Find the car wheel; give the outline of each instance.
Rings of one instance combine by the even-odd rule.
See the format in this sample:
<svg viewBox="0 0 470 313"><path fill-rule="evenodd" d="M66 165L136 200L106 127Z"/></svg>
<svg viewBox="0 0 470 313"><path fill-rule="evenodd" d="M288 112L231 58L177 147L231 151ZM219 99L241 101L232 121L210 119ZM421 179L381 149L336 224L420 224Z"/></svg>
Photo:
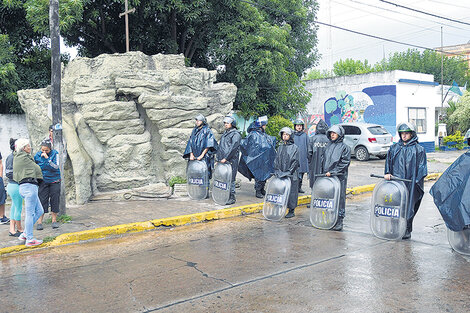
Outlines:
<svg viewBox="0 0 470 313"><path fill-rule="evenodd" d="M356 159L360 161L365 161L369 160L369 153L367 149L365 147L361 146L361 147L356 148L355 153Z"/></svg>
<svg viewBox="0 0 470 313"><path fill-rule="evenodd" d="M386 157L386 155L378 155L378 158L381 159L385 159Z"/></svg>

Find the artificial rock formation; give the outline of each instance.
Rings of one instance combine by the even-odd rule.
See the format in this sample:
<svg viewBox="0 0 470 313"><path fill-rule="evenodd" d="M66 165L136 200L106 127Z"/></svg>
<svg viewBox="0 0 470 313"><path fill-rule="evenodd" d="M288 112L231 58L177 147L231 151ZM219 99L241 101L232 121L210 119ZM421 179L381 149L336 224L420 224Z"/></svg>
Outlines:
<svg viewBox="0 0 470 313"><path fill-rule="evenodd" d="M132 52L123 54L101 55L95 58L77 58L71 61L63 71L62 88L63 127L69 161L66 174L68 198L84 204L94 193L130 189L166 181L173 176L184 176L186 163L181 157L194 124L194 117L199 113L205 115L217 138L223 131L223 117L231 111L237 88L230 83L215 83L217 72L199 68L185 67L183 55L159 55L148 56L140 52ZM23 90L18 92L19 100L26 114L28 130L35 149L46 136L48 127L51 123L50 114L50 89Z"/></svg>

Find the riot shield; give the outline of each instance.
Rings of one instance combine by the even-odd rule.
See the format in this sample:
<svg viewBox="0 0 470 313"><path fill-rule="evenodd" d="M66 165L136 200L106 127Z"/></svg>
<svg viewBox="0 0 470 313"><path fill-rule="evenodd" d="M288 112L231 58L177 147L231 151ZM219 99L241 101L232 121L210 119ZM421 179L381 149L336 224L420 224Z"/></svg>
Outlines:
<svg viewBox="0 0 470 313"><path fill-rule="evenodd" d="M199 200L207 198L208 194L209 181L208 176L208 170L205 161L193 160L188 162L186 174L187 174L187 189L189 197L194 200Z"/></svg>
<svg viewBox="0 0 470 313"><path fill-rule="evenodd" d="M392 178L392 180L383 180L377 183L373 191L370 215L370 227L374 235L379 238L389 240L398 240L402 238L406 232L407 222L407 218L408 190L402 180L397 178ZM382 176L370 175L373 177L384 177Z"/></svg>
<svg viewBox="0 0 470 313"><path fill-rule="evenodd" d="M220 205L226 205L229 199L230 195L231 182L232 174L232 166L228 163L222 163L218 162L215 166L213 174L212 189L212 197L215 202Z"/></svg>
<svg viewBox="0 0 470 313"><path fill-rule="evenodd" d="M327 230L332 228L336 223L338 218L341 187L341 183L337 177L333 176L327 177L321 176L316 179L312 189L310 211L310 221L315 228Z"/></svg>
<svg viewBox="0 0 470 313"><path fill-rule="evenodd" d="M449 229L447 229L448 241L452 248L457 252L464 255L470 255L470 228L464 228L463 230L455 232Z"/></svg>
<svg viewBox="0 0 470 313"><path fill-rule="evenodd" d="M268 220L275 221L279 221L285 216L287 208L287 204L290 192L291 186L291 182L289 178L282 178L274 177L269 180L266 192L263 208L263 216Z"/></svg>

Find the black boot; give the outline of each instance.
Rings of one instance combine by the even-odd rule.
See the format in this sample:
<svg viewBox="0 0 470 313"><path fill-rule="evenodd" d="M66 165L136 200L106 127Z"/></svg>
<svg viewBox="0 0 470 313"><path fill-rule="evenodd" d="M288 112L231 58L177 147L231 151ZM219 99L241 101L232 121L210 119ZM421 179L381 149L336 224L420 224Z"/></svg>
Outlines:
<svg viewBox="0 0 470 313"><path fill-rule="evenodd" d="M235 194L230 194L230 196L228 202L227 201L226 205L231 205L235 203L236 201Z"/></svg>
<svg viewBox="0 0 470 313"><path fill-rule="evenodd" d="M266 195L266 191L263 189L265 188L261 189L261 193L264 197Z"/></svg>
<svg viewBox="0 0 470 313"><path fill-rule="evenodd" d="M407 227L405 234L402 238L403 240L407 240L411 238L411 232Z"/></svg>
<svg viewBox="0 0 470 313"><path fill-rule="evenodd" d="M333 227L332 230L337 231L342 231L343 227L343 217L338 217L338 219L336 223Z"/></svg>
<svg viewBox="0 0 470 313"><path fill-rule="evenodd" d="M256 198L263 198L264 196L262 192L262 190L256 190L256 196L255 194Z"/></svg>
<svg viewBox="0 0 470 313"><path fill-rule="evenodd" d="M303 191L302 188L302 179L299 179L299 187L298 192L301 193L305 193L304 189Z"/></svg>
<svg viewBox="0 0 470 313"><path fill-rule="evenodd" d="M295 216L294 209L289 209L289 211L285 217L286 218L291 218Z"/></svg>

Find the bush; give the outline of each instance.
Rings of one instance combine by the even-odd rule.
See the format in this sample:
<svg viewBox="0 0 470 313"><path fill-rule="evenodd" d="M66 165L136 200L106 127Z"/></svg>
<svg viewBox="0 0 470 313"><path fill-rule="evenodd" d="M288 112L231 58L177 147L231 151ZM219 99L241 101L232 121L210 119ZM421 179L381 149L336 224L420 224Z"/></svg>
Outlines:
<svg viewBox="0 0 470 313"><path fill-rule="evenodd" d="M293 129L293 123L289 120L279 115L276 115L269 119L266 129L266 132L268 135L275 136L280 143L281 139L279 135L279 131L284 127L289 127Z"/></svg>
<svg viewBox="0 0 470 313"><path fill-rule="evenodd" d="M443 138L443 140L444 144L445 144L452 148L456 148L460 150L463 149L464 136L462 136L460 131L456 131L453 135L450 135Z"/></svg>
<svg viewBox="0 0 470 313"><path fill-rule="evenodd" d="M169 186L173 188L174 185L177 184L183 184L187 183L187 180L184 178L180 176L172 176L168 182Z"/></svg>

